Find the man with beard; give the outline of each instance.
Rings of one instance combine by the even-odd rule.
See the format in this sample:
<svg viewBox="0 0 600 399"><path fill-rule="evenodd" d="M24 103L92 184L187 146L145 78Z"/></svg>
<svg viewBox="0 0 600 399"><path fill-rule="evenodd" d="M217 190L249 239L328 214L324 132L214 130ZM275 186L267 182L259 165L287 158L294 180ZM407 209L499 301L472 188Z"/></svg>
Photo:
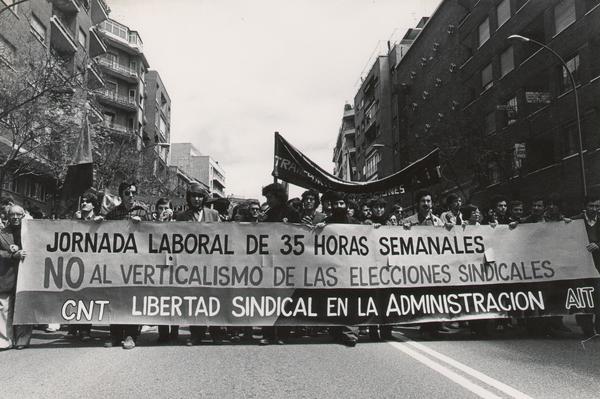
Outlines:
<svg viewBox="0 0 600 399"><path fill-rule="evenodd" d="M337 192L329 192L327 197L331 200L332 210L332 214L325 219L324 224L360 224L357 220L349 216L347 212L346 201L344 194ZM336 326L330 328L330 333L334 339L338 340L341 343L349 347L355 347L358 341L358 328L346 326Z"/></svg>
<svg viewBox="0 0 600 399"><path fill-rule="evenodd" d="M147 221L151 221L152 217L151 213L146 205L135 200L138 193L137 183L124 181L120 184L118 190L121 203L107 214L105 220L130 220L134 222ZM116 346L122 343L123 349L134 349L139 332L139 325L132 325L114 324L110 326L110 340L104 343L104 347L111 347Z"/></svg>
<svg viewBox="0 0 600 399"><path fill-rule="evenodd" d="M292 208L287 205L288 198L288 194L284 186L278 183L272 183L262 188L262 194L266 199L267 204L269 208L266 212L263 222L273 222L300 223L300 215ZM262 328L262 338L259 342L260 345L268 345L273 343L280 344L284 344L283 340L288 338L291 332L291 328L287 327L266 326Z"/></svg>
<svg viewBox="0 0 600 399"><path fill-rule="evenodd" d="M358 216L358 220L359 220L361 224L372 224L372 211L369 205L370 199L369 201L363 202L360 206L360 211Z"/></svg>
<svg viewBox="0 0 600 399"><path fill-rule="evenodd" d="M311 225L315 225L324 221L326 217L326 215L316 210L320 204L319 199L319 193L312 189L302 192L301 199L302 197L302 203L301 222L307 224Z"/></svg>
<svg viewBox="0 0 600 399"><path fill-rule="evenodd" d="M7 213L7 226L0 231L0 350L13 347L18 350L26 348L30 342L32 331L32 325L12 325L15 301L15 292L19 263L26 257L26 252L22 249L21 238L21 223L25 215L24 209L17 205L8 206Z"/></svg>
<svg viewBox="0 0 600 399"><path fill-rule="evenodd" d="M424 190L420 190L415 194L415 198L417 213L406 218L401 222L405 229L409 229L413 226L443 226L445 225L443 221L432 213L432 209L433 205L431 192ZM443 323L437 322L421 324L420 331L424 338L433 338L437 336L439 332L448 332Z"/></svg>
<svg viewBox="0 0 600 399"><path fill-rule="evenodd" d="M600 198L597 196L588 196L585 200L585 208L582 213L573 217L572 219L584 220L589 242L587 244L585 249L592 254L595 266L600 272ZM594 315L590 314L576 316L577 323L580 326L585 337L591 337L600 331L600 309L596 306L595 323L594 325ZM594 294L597 302L599 299L598 294L600 287L596 286Z"/></svg>
<svg viewBox="0 0 600 399"><path fill-rule="evenodd" d="M209 195L208 191L200 183L191 183L186 192L186 200L188 207L187 211L177 214L176 221L191 221L201 223L215 223L220 222L219 212L204 206L205 202ZM207 330L206 326L190 326L190 331L191 337L186 343L187 347L200 344ZM212 326L208 328L212 341L217 344L221 343L224 337L226 332L223 327L216 326Z"/></svg>

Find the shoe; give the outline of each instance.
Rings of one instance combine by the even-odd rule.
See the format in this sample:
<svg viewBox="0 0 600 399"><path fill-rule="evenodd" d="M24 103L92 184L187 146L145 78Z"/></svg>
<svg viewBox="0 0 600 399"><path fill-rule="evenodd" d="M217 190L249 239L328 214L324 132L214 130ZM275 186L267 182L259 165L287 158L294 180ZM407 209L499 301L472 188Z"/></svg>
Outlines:
<svg viewBox="0 0 600 399"><path fill-rule="evenodd" d="M55 328L56 327L49 326L45 328L45 332L47 333L51 333L56 332L59 330Z"/></svg>
<svg viewBox="0 0 600 399"><path fill-rule="evenodd" d="M186 346L196 346L201 344L201 339L192 338L188 338L186 342Z"/></svg>
<svg viewBox="0 0 600 399"><path fill-rule="evenodd" d="M350 347L355 347L358 341L358 339L354 338L347 338L342 341L342 342L345 346Z"/></svg>
<svg viewBox="0 0 600 399"><path fill-rule="evenodd" d="M82 342L86 342L91 340L92 338L89 332L82 332L80 335L80 341Z"/></svg>
<svg viewBox="0 0 600 399"><path fill-rule="evenodd" d="M233 335L230 339L230 340L232 343L236 343L241 341L241 337L238 335Z"/></svg>
<svg viewBox="0 0 600 399"><path fill-rule="evenodd" d="M156 344L165 344L169 342L169 338L167 337L163 337L159 336L156 342L158 343Z"/></svg>
<svg viewBox="0 0 600 399"><path fill-rule="evenodd" d="M271 343L271 341L269 339L263 338L259 340L259 345L262 346L270 345Z"/></svg>
<svg viewBox="0 0 600 399"><path fill-rule="evenodd" d="M24 345L18 345L13 348L17 350L22 350L26 348L28 346Z"/></svg>
<svg viewBox="0 0 600 399"><path fill-rule="evenodd" d="M216 345L221 345L223 342L224 341L220 338L217 338L213 339L213 344Z"/></svg>
<svg viewBox="0 0 600 399"><path fill-rule="evenodd" d="M115 346L118 346L119 344L118 342L111 340L107 341L102 345L106 348L111 348Z"/></svg>
<svg viewBox="0 0 600 399"><path fill-rule="evenodd" d="M275 342L275 344L279 345L283 345L286 343L281 339L276 339Z"/></svg>
<svg viewBox="0 0 600 399"><path fill-rule="evenodd" d="M127 336L124 341L122 346L124 350L125 349L131 349L135 348L135 343L132 337L131 336Z"/></svg>

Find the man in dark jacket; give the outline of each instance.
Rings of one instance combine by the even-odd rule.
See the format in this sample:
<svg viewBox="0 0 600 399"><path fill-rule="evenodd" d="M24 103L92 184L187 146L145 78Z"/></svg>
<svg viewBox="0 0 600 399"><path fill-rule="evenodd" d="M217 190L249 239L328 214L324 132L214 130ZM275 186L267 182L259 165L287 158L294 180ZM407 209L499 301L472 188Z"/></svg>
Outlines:
<svg viewBox="0 0 600 399"><path fill-rule="evenodd" d="M337 192L329 192L327 195L331 202L332 208L332 214L325 219L325 224L360 224L359 221L349 216L347 212L346 199L343 193ZM349 347L354 347L358 341L358 328L346 326L336 326L330 328L330 333L334 339Z"/></svg>
<svg viewBox="0 0 600 399"><path fill-rule="evenodd" d="M137 183L130 181L125 181L120 184L118 189L121 202L118 206L110 211L105 218L107 220L130 220L134 222L147 221L152 221L152 214L146 205L135 200L138 193L138 188ZM137 325L112 324L110 327L110 340L104 343L104 347L110 347L122 345L123 349L131 349L135 348L135 344L138 336L140 327Z"/></svg>
<svg viewBox="0 0 600 399"><path fill-rule="evenodd" d="M302 197L302 206L301 219L302 223L311 225L315 225L324 221L326 217L326 215L316 210L320 204L319 197L319 193L312 189L302 192L301 199Z"/></svg>
<svg viewBox="0 0 600 399"><path fill-rule="evenodd" d="M591 253L594 261L595 266L600 272L600 198L597 196L588 196L585 200L585 208L583 212L573 217L572 219L584 220L589 242L586 245L585 249ZM591 337L600 331L600 309L596 306L595 323L594 320L594 315L590 314L586 315L577 315L576 320L582 331L585 337ZM600 287L596 287L594 294L596 299L597 305L600 298L598 294Z"/></svg>
<svg viewBox="0 0 600 399"><path fill-rule="evenodd" d="M221 222L218 211L208 208L204 206L205 202L209 195L208 191L199 183L192 183L186 192L186 200L188 207L187 211L177 214L176 221L192 221L202 223L216 223ZM200 344L207 330L206 326L190 326L191 338L187 341L186 345L191 346ZM218 326L211 326L208 330L214 343L221 343L225 335L225 329Z"/></svg>

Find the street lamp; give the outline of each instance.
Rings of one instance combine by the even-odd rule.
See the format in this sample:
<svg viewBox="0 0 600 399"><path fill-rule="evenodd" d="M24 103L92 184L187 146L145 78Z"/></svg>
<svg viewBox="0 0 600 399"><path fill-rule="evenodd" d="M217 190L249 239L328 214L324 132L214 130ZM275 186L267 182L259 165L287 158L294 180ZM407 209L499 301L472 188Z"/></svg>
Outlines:
<svg viewBox="0 0 600 399"><path fill-rule="evenodd" d="M585 166L583 150L582 133L581 127L578 95L576 87L576 83L573 75L563 58L554 50L545 44L533 39L519 35L510 35L507 40L516 40L528 43L532 43L548 51L558 59L567 73L573 90L575 101L576 114L578 134L578 139L579 153L582 187L584 199L587 195L587 187L585 171Z"/></svg>

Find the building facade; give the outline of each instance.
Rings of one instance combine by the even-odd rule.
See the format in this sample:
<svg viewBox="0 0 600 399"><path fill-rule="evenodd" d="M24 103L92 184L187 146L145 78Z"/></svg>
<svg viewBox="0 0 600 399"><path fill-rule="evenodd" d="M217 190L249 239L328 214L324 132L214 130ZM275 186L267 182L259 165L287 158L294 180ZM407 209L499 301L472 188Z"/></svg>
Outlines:
<svg viewBox="0 0 600 399"><path fill-rule="evenodd" d="M146 123L144 109L145 102L146 76L149 65L143 53L143 43L138 33L118 22L108 18L100 24L99 31L106 44L107 51L99 58L98 62L104 77L104 86L97 90L97 101L101 104L103 119L103 127L116 136L133 139L136 143L137 147L141 148L145 134Z"/></svg>
<svg viewBox="0 0 600 399"><path fill-rule="evenodd" d="M485 208L492 196L502 195L527 201L538 195L558 194L574 212L580 209L583 196L575 99L565 68L550 52L532 43L510 40L509 36L517 34L545 43L562 57L575 78L579 103L585 169L588 191L597 194L600 189L600 56L600 0L444 0L422 26L414 40L398 60L390 61L394 54L391 50L386 57L379 57L356 97L355 106L383 103L381 96L373 102L366 93L385 80L381 64L388 63L391 108L389 125L379 119L384 116L376 114L374 126L391 126L391 133L371 127L369 116L373 114L372 109L356 110L357 162L367 172L360 175L362 181L384 176L418 159L435 148L440 148L442 180L431 189L441 198L454 191ZM372 156L379 163L375 168L368 161ZM406 195L403 201L410 206L411 196Z"/></svg>
<svg viewBox="0 0 600 399"><path fill-rule="evenodd" d="M103 86L103 81L95 60L107 50L98 32L98 25L108 18L109 9L103 0L33 0L12 6L0 14L0 74L6 76L19 73L37 63L46 63L45 67L39 70L49 70L50 62L60 66L55 69L68 79L76 80L83 89ZM15 174L7 170L3 180L2 195L10 195L19 203L31 209L39 209L48 214L52 212L57 201L57 189L60 184L56 176L48 174L43 159L39 158L29 165L31 173ZM0 120L0 143L3 158L7 154L7 150L13 145L6 130L7 125L5 120ZM16 2L11 0L1 0L0 10ZM86 97L87 93L77 93L73 95ZM73 121L79 126L81 121Z"/></svg>
<svg viewBox="0 0 600 399"><path fill-rule="evenodd" d="M341 179L348 181L354 181L358 180L356 162L356 147L355 138L356 132L354 124L354 108L349 104L345 104L342 120L334 150L333 161L335 165L334 174Z"/></svg>
<svg viewBox="0 0 600 399"><path fill-rule="evenodd" d="M226 186L225 171L218 162L208 155L203 155L192 143L172 143L171 146L170 160L171 164L177 166L185 172L188 176L201 182L208 186L211 193L214 197L225 197L225 190Z"/></svg>

